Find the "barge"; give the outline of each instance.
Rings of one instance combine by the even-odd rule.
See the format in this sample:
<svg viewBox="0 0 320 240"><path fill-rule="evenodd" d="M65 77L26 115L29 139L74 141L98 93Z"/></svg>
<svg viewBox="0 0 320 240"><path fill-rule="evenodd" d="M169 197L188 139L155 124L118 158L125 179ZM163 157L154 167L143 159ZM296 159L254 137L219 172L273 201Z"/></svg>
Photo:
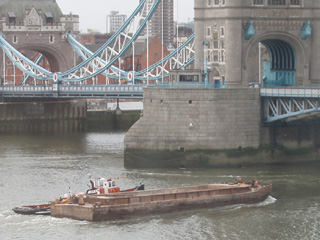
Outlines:
<svg viewBox="0 0 320 240"><path fill-rule="evenodd" d="M90 188L87 190L85 195L95 195L96 196L102 194L109 194L129 192L144 190L144 184L140 182L140 185L134 187L129 189L122 190L116 185L115 180L123 177L117 178L110 178L106 179L102 178L93 179L90 175ZM32 215L51 215L51 209L52 205L57 204L61 205L62 204L69 204L71 199L71 193L66 194L62 197L55 199L47 204L43 204L23 206L16 207L12 209L15 213L21 214ZM85 194L74 194L78 196Z"/></svg>
<svg viewBox="0 0 320 240"><path fill-rule="evenodd" d="M51 206L51 216L61 218L70 218L78 220L96 221L115 220L157 214L170 213L174 212L206 208L212 208L238 204L254 204L265 200L272 190L272 184L259 183L256 179L249 183L244 183L241 181L231 184L213 184L194 186L140 191L124 193L126 192L101 195L83 195L73 196L70 204L55 204Z"/></svg>

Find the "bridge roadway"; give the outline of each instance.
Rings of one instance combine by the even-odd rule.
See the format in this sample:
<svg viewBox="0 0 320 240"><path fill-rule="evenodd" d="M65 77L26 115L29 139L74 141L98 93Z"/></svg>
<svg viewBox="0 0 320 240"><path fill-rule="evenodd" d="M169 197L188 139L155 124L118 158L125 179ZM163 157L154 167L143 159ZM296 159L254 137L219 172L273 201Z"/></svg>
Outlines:
<svg viewBox="0 0 320 240"><path fill-rule="evenodd" d="M319 103L320 97L320 88L314 87L303 88L291 87L285 88L260 88L260 94L263 106L263 121L267 123L275 122L279 121L286 122L297 120L305 118L318 118L320 111L320 107Z"/></svg>
<svg viewBox="0 0 320 240"><path fill-rule="evenodd" d="M154 84L150 85L144 85L140 84L136 85L66 85L54 84L49 86L40 85L36 86L0 86L0 97L3 98L96 98L105 99L109 98L116 99L143 99L143 88L147 86L155 86ZM263 119L264 122L269 123L279 121L289 121L296 120L300 118L308 117L320 114L320 88L297 88L291 87L289 88L260 88L260 94L262 103ZM159 84L159 87L170 87L205 88L204 84L199 83L197 84ZM209 89L214 87L210 85Z"/></svg>
<svg viewBox="0 0 320 240"><path fill-rule="evenodd" d="M43 97L48 98L99 98L110 98L115 99L119 98L124 99L143 99L143 89L146 85L82 85L64 85L52 84L54 85L20 86L0 86L0 97L5 98L39 98Z"/></svg>
<svg viewBox="0 0 320 240"><path fill-rule="evenodd" d="M102 98L123 99L143 99L143 88L148 86L149 87L153 87L158 86L164 88L214 88L213 83L160 83L156 85L156 82L151 84L141 84L131 85L127 84L117 85L70 85L64 84L42 85L28 85L26 86L22 85L12 86L14 85L0 86L0 97L5 98L39 98L43 97L48 98L97 98L104 99Z"/></svg>
<svg viewBox="0 0 320 240"><path fill-rule="evenodd" d="M147 86L153 87L155 84L143 84L129 85L125 84L121 85L65 85L52 84L54 85L29 85L25 86L21 85L13 86L14 85L0 86L0 97L51 97L57 97L86 98L90 97L103 98L143 98L143 88ZM307 98L320 98L320 88L297 88L292 87L288 88L260 88L260 97L281 97L288 98L292 97ZM200 88L205 87L205 84L161 84L160 82L159 87L172 87L193 88L191 87ZM209 89L214 86L209 85Z"/></svg>

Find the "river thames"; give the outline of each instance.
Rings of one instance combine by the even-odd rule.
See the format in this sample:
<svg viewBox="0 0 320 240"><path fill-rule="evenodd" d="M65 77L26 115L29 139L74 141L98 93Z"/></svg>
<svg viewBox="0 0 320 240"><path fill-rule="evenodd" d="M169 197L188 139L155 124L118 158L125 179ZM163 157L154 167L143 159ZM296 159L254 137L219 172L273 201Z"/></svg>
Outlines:
<svg viewBox="0 0 320 240"><path fill-rule="evenodd" d="M287 166L271 166L244 168L218 169L125 169L123 159L123 141L125 133L80 133L61 135L16 135L0 136L0 239L144 239L225 239L230 240L237 239L242 240L273 239L290 240L295 239L316 240L320 239L320 164L306 164ZM84 192L88 187L88 173L95 177L112 177L127 176L117 182L121 188L129 188L143 181L148 189L226 182L233 182L238 176L250 180L257 178L261 181L273 183L273 191L268 199L262 203L250 205L242 205L161 215L154 215L126 220L93 223L68 219L59 219L48 216L30 216L15 214L11 209L16 206L46 203L69 192L69 187L72 192Z"/></svg>

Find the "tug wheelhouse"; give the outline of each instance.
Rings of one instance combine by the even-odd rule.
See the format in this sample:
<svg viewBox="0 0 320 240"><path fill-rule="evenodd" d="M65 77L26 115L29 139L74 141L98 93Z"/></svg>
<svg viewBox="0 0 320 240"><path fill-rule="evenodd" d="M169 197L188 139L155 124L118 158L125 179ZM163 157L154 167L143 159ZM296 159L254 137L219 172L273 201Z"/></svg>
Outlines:
<svg viewBox="0 0 320 240"><path fill-rule="evenodd" d="M100 178L96 179L90 179L91 187L91 189L88 189L86 193L89 194L103 194L120 192L120 188L117 186L116 185L115 180L110 178L108 179L103 178Z"/></svg>

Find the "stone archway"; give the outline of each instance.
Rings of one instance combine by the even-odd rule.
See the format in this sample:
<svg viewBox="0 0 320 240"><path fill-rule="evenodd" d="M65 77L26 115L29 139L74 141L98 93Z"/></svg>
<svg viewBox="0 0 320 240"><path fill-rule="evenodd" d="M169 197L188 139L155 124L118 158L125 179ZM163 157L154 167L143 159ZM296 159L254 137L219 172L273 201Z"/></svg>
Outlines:
<svg viewBox="0 0 320 240"><path fill-rule="evenodd" d="M262 83L261 81L263 87L277 87L296 86L296 54L294 50L291 45L286 42L282 40L274 39L267 39L260 42L266 49L268 53L268 58L261 60L261 53L260 56L260 65L262 65L261 71L262 77ZM261 44L260 47L261 50Z"/></svg>
<svg viewBox="0 0 320 240"><path fill-rule="evenodd" d="M259 82L263 86L270 87L293 86L303 85L303 82L306 77L305 75L307 66L306 61L306 54L300 39L285 33L266 33L254 38L249 43L244 56L244 69L243 80L247 80L248 82L242 84L247 85L251 82ZM263 51L259 51L259 43L261 43ZM262 58L263 54L269 57L265 58Z"/></svg>
<svg viewBox="0 0 320 240"><path fill-rule="evenodd" d="M20 44L17 50L20 52L33 62L45 69L53 73L58 72L62 72L70 68L74 65L70 65L74 62L72 60L73 56L72 51L68 51L72 48L69 46L63 49L68 50L64 53L58 49L53 45L52 46L43 44L27 44ZM24 74L21 70L16 67L13 67L13 65L6 66L6 74L7 72L6 83L9 84L29 84L33 85L51 84L51 82L43 81L39 79L35 79L30 76ZM71 57L67 54L65 54L69 52L71 53Z"/></svg>
<svg viewBox="0 0 320 240"><path fill-rule="evenodd" d="M19 51L24 50L29 50L43 54L44 56L48 61L50 66L50 70L53 72L61 72L65 70L68 65L70 65L71 64L65 60L70 60L70 58L68 59L65 58L64 54L57 49L53 47L51 47L47 45L31 45L27 44L29 45L23 45L19 46Z"/></svg>

